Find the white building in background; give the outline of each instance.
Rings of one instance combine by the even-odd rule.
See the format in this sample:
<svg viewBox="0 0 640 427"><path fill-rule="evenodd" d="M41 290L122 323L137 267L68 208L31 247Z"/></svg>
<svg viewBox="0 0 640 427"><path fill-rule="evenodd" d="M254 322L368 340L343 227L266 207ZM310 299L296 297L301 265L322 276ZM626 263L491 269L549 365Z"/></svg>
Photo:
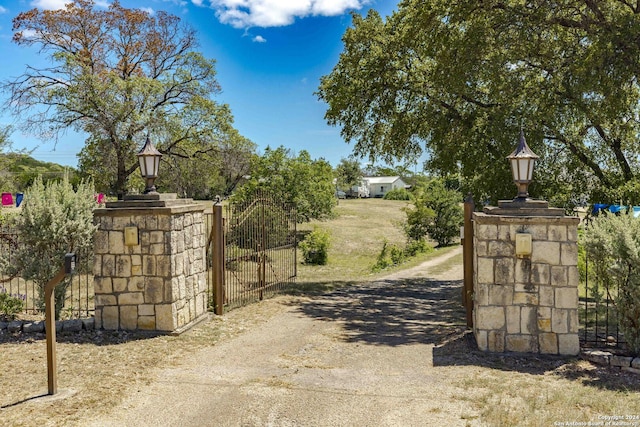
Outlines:
<svg viewBox="0 0 640 427"><path fill-rule="evenodd" d="M368 197L383 197L388 192L395 189L404 188L410 188L399 176L388 176L386 177L366 177L362 179L369 193Z"/></svg>

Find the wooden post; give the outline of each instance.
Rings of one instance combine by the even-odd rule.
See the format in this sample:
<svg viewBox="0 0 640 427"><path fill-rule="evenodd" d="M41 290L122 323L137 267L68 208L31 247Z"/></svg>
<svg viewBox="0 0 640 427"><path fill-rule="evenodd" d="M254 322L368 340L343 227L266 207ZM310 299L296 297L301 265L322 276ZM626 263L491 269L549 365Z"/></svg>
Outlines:
<svg viewBox="0 0 640 427"><path fill-rule="evenodd" d="M471 194L469 193L464 202L464 231L463 254L463 268L464 272L463 301L466 311L466 321L469 328L473 327L473 319L472 315L473 309L473 235L474 237L472 216L475 205Z"/></svg>
<svg viewBox="0 0 640 427"><path fill-rule="evenodd" d="M214 295L215 315L222 315L224 312L224 265L225 261L224 256L224 231L222 205L216 203L213 207L213 222L212 226L213 242L212 260L214 284Z"/></svg>
<svg viewBox="0 0 640 427"><path fill-rule="evenodd" d="M66 270L64 265L55 276L45 286L45 323L46 333L47 355L48 381L48 394L53 395L57 393L57 367L56 344L55 308L55 295L54 291L56 286L66 276Z"/></svg>

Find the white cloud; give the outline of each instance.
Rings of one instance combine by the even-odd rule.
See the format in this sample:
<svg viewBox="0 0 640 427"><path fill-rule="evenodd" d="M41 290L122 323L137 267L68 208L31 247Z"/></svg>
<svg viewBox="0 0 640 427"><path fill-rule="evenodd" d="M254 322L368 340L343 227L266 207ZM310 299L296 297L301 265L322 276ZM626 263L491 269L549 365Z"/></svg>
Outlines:
<svg viewBox="0 0 640 427"><path fill-rule="evenodd" d="M33 30L29 29L21 31L23 37L26 39L32 38L36 36L37 34L37 32Z"/></svg>
<svg viewBox="0 0 640 427"><path fill-rule="evenodd" d="M8 12L8 10L0 5L0 14L2 14Z"/></svg>
<svg viewBox="0 0 640 427"><path fill-rule="evenodd" d="M145 12L146 12L150 15L154 15L155 13L154 9L150 7L142 7L138 9Z"/></svg>
<svg viewBox="0 0 640 427"><path fill-rule="evenodd" d="M371 0L211 0L211 6L215 11L220 22L231 25L237 28L260 27L273 27L289 25L293 23L295 19L310 16L333 16L343 14L348 10L359 9ZM191 0L196 4L202 4L202 0Z"/></svg>
<svg viewBox="0 0 640 427"><path fill-rule="evenodd" d="M66 4L72 3L72 0L34 0L31 2L31 6L41 9L49 10L53 10L64 9ZM110 4L107 0L98 0L94 2L96 6L104 8L108 8Z"/></svg>
<svg viewBox="0 0 640 427"><path fill-rule="evenodd" d="M253 42L262 43L266 43L267 40L263 37L260 35L256 35L252 40Z"/></svg>
<svg viewBox="0 0 640 427"><path fill-rule="evenodd" d="M68 2L69 4L69 0L35 0L31 2L31 6L41 9L52 10L63 9Z"/></svg>

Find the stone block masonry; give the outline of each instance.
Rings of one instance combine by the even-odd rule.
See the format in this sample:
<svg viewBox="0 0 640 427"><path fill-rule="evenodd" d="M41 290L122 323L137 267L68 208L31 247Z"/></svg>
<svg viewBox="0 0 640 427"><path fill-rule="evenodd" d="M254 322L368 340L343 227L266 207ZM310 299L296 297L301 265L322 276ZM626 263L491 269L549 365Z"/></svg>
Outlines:
<svg viewBox="0 0 640 427"><path fill-rule="evenodd" d="M187 199L175 199L174 195L160 195L150 200L128 200L107 204L107 208L95 210L95 218L98 228L95 238L94 279L95 295L95 327L104 329L145 330L173 332L189 326L207 315L204 207ZM126 244L125 227L134 227L138 234L138 244Z"/></svg>
<svg viewBox="0 0 640 427"><path fill-rule="evenodd" d="M575 355L579 354L578 318L577 227L579 223L579 218L545 214L536 217L533 209L525 216L490 213L474 213L474 331L479 348L484 351L499 352L520 352L550 354ZM516 233L531 234L532 247L530 256L517 258L515 249Z"/></svg>

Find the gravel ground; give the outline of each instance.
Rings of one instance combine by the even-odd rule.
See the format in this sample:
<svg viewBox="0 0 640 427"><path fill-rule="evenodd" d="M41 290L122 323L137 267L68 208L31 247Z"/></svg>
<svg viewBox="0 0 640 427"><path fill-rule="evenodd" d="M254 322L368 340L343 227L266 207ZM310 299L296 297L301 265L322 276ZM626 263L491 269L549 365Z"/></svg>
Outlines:
<svg viewBox="0 0 640 427"><path fill-rule="evenodd" d="M430 276L429 268L446 260L441 258L364 285L342 289L316 298L277 297L265 303L278 305L278 313L262 323L228 340L185 357L176 367L160 370L150 384L140 388L109 413L89 423L94 426L421 426L429 425L450 426L480 425L477 414L459 395L464 392L450 380L456 375L455 354L471 350L472 342L464 327L464 312L459 302L462 272L459 265L437 276ZM443 257L447 258L460 254L457 250Z"/></svg>

